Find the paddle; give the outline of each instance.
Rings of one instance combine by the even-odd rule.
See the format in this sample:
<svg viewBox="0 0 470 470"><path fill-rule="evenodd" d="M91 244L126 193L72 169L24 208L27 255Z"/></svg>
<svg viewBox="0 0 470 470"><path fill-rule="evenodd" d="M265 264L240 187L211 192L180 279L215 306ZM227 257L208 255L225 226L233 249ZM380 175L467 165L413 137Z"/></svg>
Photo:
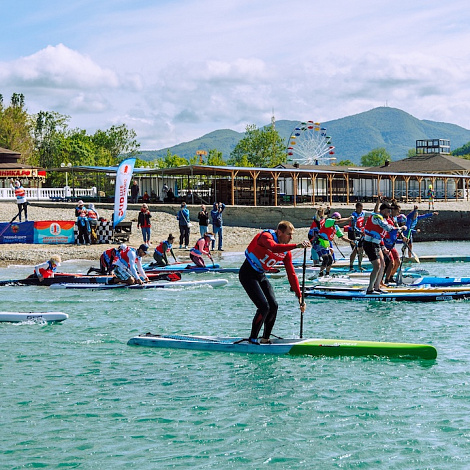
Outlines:
<svg viewBox="0 0 470 470"><path fill-rule="evenodd" d="M301 293L301 305L303 305L305 300L305 290L306 268L306 259L307 249L305 246L304 250L303 261L302 270L303 276L302 280ZM303 336L303 315L304 315L302 310L301 308L300 325L300 338L304 337Z"/></svg>
<svg viewBox="0 0 470 470"><path fill-rule="evenodd" d="M170 272L168 273L157 273L159 274L149 276L150 282L152 282L160 280L166 280L172 282L173 282L181 280L181 274L176 272Z"/></svg>
<svg viewBox="0 0 470 470"><path fill-rule="evenodd" d="M399 267L397 271L396 277L397 281L396 284L398 285L402 285L403 283L403 274L402 267L405 255L405 253L404 253L406 248L405 245L404 245L402 249L402 255Z"/></svg>
<svg viewBox="0 0 470 470"><path fill-rule="evenodd" d="M343 254L335 240L333 238L333 241L335 245L335 246L338 250L342 257L345 258L345 255Z"/></svg>
<svg viewBox="0 0 470 470"><path fill-rule="evenodd" d="M419 263L420 263L419 257L411 250L409 245L408 242L407 243L405 239L403 239L403 243L406 247L410 251L412 256L418 264Z"/></svg>
<svg viewBox="0 0 470 470"><path fill-rule="evenodd" d="M8 229L19 215L19 212L15 215L8 224L0 233L0 237L3 236L3 235Z"/></svg>

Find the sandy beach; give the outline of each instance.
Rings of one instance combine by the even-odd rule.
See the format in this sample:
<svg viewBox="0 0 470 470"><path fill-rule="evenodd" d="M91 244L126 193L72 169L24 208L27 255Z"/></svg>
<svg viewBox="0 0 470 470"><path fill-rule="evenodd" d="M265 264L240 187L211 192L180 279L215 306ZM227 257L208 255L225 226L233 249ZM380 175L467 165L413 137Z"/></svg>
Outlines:
<svg viewBox="0 0 470 470"><path fill-rule="evenodd" d="M53 254L60 254L63 260L80 259L98 260L103 251L111 245L103 244L84 246L69 245L19 244L0 244L0 265L17 264L33 265L46 260ZM171 232L176 238L174 254L183 261L189 259L189 252L185 250L179 250L179 229L176 217L164 212L154 211L151 205L152 222L151 243L152 253L155 245L166 239ZM224 226L224 238L223 247L225 251L239 252L244 250L251 239L258 231L258 229ZM33 202L28 208L28 219L33 221L46 220L75 220L74 209L67 209L42 207ZM126 221L133 221L133 229L128 246L137 247L142 243L141 231L137 229L137 211L127 211ZM17 206L15 202L10 203L0 202L0 221L9 222L17 213ZM199 228L194 223L190 235L190 246L192 247L199 237ZM112 211L103 209L96 206L99 216L111 220ZM215 251L212 255L216 261L221 252ZM303 232L299 231L298 235L299 241Z"/></svg>
<svg viewBox="0 0 470 470"><path fill-rule="evenodd" d="M48 259L52 254L60 254L63 260L80 259L88 259L92 261L97 261L102 252L111 245L101 244L86 246L64 245L22 244L0 244L0 265L19 264L33 265ZM178 224L175 216L155 210L155 206L150 206L152 218L151 247L167 238L168 234L172 233L176 236L175 253L182 261L189 260L188 250L178 250L179 233ZM223 247L226 252L243 252L248 244L259 229L224 225L224 238ZM33 221L48 220L75 220L74 208L63 208L41 207L40 203L33 202L28 207L28 218ZM138 247L142 240L141 232L137 228L137 220L138 212L134 210L129 210L126 217L126 221L133 221L133 231L128 246ZM17 213L17 206L15 202L0 202L0 221L9 222ZM468 211L470 203L465 201L457 202L435 202L435 210ZM341 211L345 217L354 211L354 205L337 204L333 208ZM300 242L306 238L307 231L305 227L297 227L293 241ZM199 236L199 230L196 223L192 225L190 239L190 246L194 245ZM100 217L111 220L112 211L108 209L100 209L99 205L96 205ZM413 203L401 204L404 211L413 208ZM420 204L421 210L426 210L428 205L426 201ZM216 261L222 252L215 251L213 254ZM278 220L273 220L273 227L277 224ZM348 244L340 241L339 243Z"/></svg>

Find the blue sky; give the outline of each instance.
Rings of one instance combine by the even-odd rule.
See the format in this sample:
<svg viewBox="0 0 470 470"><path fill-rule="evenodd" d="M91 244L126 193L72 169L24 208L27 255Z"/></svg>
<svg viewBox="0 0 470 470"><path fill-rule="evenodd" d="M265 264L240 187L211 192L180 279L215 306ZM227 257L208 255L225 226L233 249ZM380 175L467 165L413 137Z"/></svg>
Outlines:
<svg viewBox="0 0 470 470"><path fill-rule="evenodd" d="M470 13L466 1L405 1L363 0L356 2L342 0L289 2L276 0L176 0L172 1L76 0L70 3L53 0L3 0L0 5L2 24L0 35L0 92L7 103L14 92L24 93L29 113L48 110L71 116L70 126L83 128L89 132L124 123L135 130L143 149L158 149L194 139L214 130L227 128L243 132L247 124L269 124L273 109L277 119L329 121L385 105L402 109L418 118L448 122L470 129L470 94L467 89L470 71Z"/></svg>

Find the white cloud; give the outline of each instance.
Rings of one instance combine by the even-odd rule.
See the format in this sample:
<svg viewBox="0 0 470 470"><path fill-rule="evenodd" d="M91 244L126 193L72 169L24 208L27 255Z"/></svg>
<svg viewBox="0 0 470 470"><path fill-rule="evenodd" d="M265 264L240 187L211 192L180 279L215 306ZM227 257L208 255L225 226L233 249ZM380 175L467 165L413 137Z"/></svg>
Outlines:
<svg viewBox="0 0 470 470"><path fill-rule="evenodd" d="M449 5L433 0L411 3L401 0L387 3L365 0L359 6L342 0L325 3L288 5L280 0L229 0L220 3L204 0L180 0L176 2L135 3L102 1L96 9L82 7L61 11L53 0L39 17L25 11L20 15L25 35L21 42L8 41L4 46L10 51L27 49L29 53L17 53L13 59L0 63L0 93L24 92L28 108L52 109L72 116L73 125L91 130L124 122L135 129L144 148L160 148L195 138L219 128L243 130L246 124L266 125L273 108L278 119L325 121L364 111L387 103L421 118L445 121L470 127L467 110L470 104L466 92L466 80L469 75L470 41L466 3L456 0ZM15 16L10 16L7 27L15 28Z"/></svg>

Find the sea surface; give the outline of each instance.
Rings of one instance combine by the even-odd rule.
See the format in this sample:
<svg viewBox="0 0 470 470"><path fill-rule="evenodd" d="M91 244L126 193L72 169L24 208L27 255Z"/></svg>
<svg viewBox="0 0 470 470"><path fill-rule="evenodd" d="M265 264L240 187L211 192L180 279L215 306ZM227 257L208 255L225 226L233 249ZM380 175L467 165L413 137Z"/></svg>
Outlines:
<svg viewBox="0 0 470 470"><path fill-rule="evenodd" d="M225 288L200 287L183 290L58 291L43 287L0 287L1 311L64 311L70 318L60 324L0 324L0 434L0 469L46 468L115 469L306 469L468 469L470 453L470 302L456 301L437 303L361 303L309 299L304 321L304 337L315 337L429 343L439 350L436 361L366 358L286 357L157 349L127 346L128 339L144 332L247 336L255 310L238 283L236 274L191 274L199 279L221 277L230 280ZM280 306L274 333L284 337L299 336L299 307L285 279L272 280ZM470 242L440 243L415 243L417 255L444 254L470 255ZM470 263L422 263L431 275L470 276ZM33 267L13 266L0 269L0 279L22 278L31 273ZM85 272L91 263L75 261L63 263L63 271ZM227 266L240 266L243 254L224 254L220 263Z"/></svg>

